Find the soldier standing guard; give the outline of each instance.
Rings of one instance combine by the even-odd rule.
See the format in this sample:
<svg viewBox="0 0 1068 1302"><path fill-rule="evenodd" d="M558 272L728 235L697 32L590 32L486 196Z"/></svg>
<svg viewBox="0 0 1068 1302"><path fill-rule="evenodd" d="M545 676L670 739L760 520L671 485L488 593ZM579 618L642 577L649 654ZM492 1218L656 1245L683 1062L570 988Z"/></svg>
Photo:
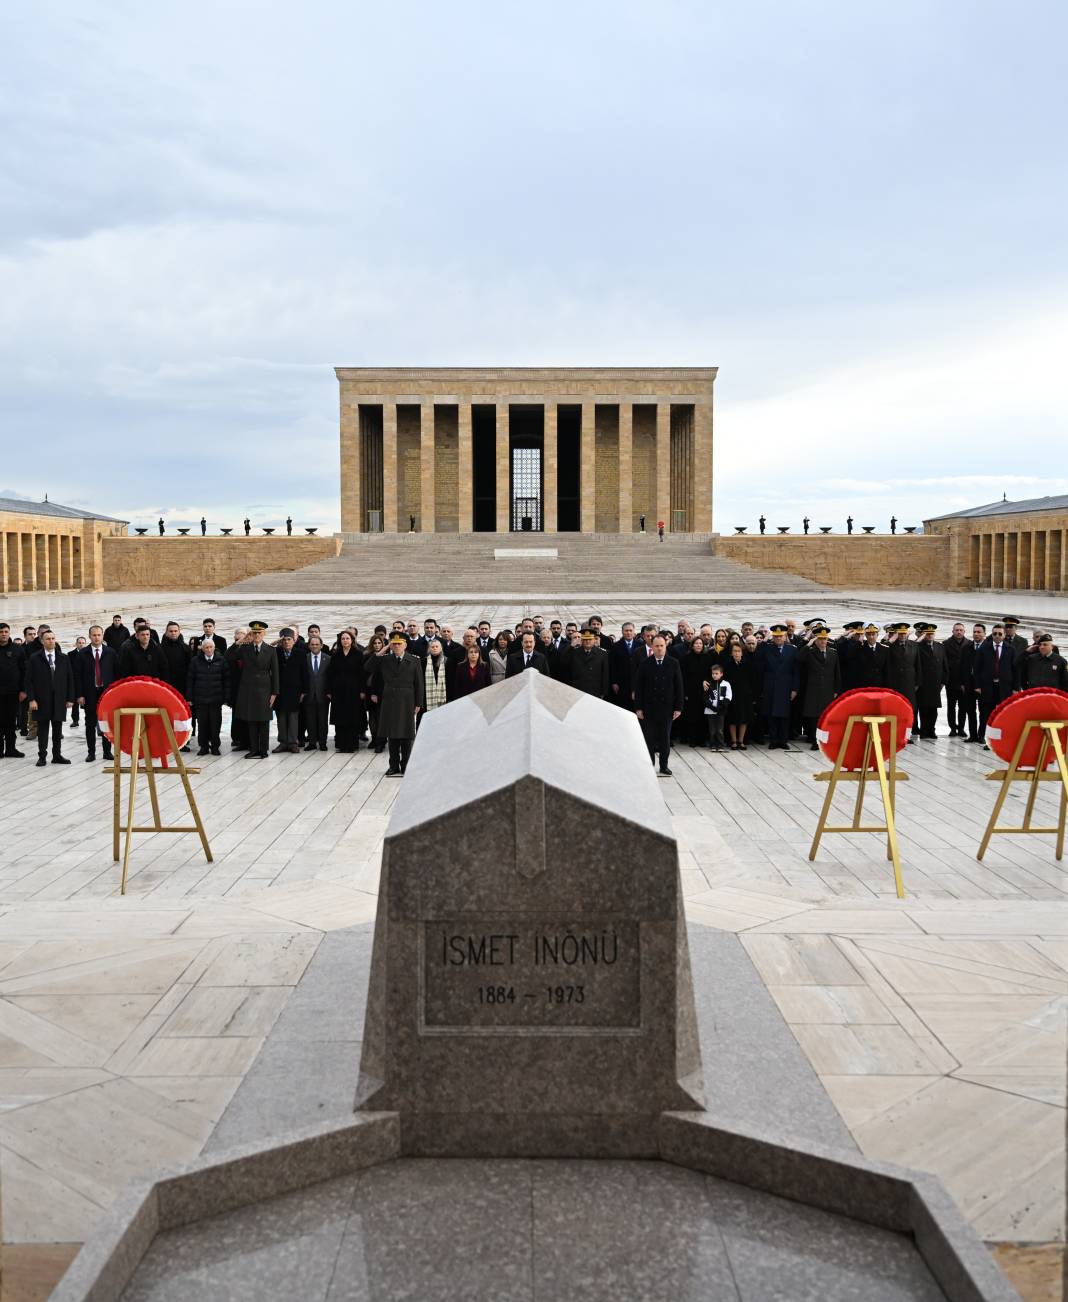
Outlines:
<svg viewBox="0 0 1068 1302"><path fill-rule="evenodd" d="M389 764L386 776L401 776L405 773L416 729L416 719L424 704L424 676L421 663L416 657L407 653L407 641L403 633L395 630L390 636L389 654L380 657L373 683L371 701L379 706L377 732L378 738L388 740Z"/></svg>
<svg viewBox="0 0 1068 1302"><path fill-rule="evenodd" d="M279 691L279 672L275 649L263 643L267 625L257 620L249 623L249 641L243 646L239 659L240 679L234 707L236 717L246 724L248 732L248 751L245 758L264 758L268 756L270 719L274 703Z"/></svg>

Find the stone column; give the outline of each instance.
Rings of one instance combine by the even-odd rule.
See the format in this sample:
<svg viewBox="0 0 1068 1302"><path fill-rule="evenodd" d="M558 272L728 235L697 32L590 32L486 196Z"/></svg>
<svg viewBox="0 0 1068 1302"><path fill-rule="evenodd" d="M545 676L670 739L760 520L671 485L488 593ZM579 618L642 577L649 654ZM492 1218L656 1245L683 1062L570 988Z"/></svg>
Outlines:
<svg viewBox="0 0 1068 1302"><path fill-rule="evenodd" d="M340 409L340 473L341 495L341 531L352 533L363 532L368 528L363 498L361 428L359 404L345 399L343 385Z"/></svg>
<svg viewBox="0 0 1068 1302"><path fill-rule="evenodd" d="M591 402L582 402L581 407L580 461L580 532L595 533L596 521L595 421L596 417L596 404Z"/></svg>
<svg viewBox="0 0 1068 1302"><path fill-rule="evenodd" d="M558 529L558 468L557 464L558 446L558 404L554 401L544 403L543 440L543 531L554 534Z"/></svg>
<svg viewBox="0 0 1068 1302"><path fill-rule="evenodd" d="M72 590L76 588L75 573L74 536L68 534L65 539L66 543L66 566L65 570L67 582L66 586Z"/></svg>
<svg viewBox="0 0 1068 1302"><path fill-rule="evenodd" d="M397 407L395 402L383 402L383 530L387 533L398 533L398 457L397 434Z"/></svg>
<svg viewBox="0 0 1068 1302"><path fill-rule="evenodd" d="M435 407L432 401L421 404L420 411L420 456L421 490L420 494L421 514L419 526L421 532L436 532L436 500L435 496L436 474L435 443Z"/></svg>
<svg viewBox="0 0 1068 1302"><path fill-rule="evenodd" d="M712 531L712 459L713 437L713 412L711 396L708 401L696 403L694 408L693 469L693 520L689 527L695 532L703 533Z"/></svg>
<svg viewBox="0 0 1068 1302"><path fill-rule="evenodd" d="M0 592L5 593L9 591L8 551L7 532L0 527Z"/></svg>
<svg viewBox="0 0 1068 1302"><path fill-rule="evenodd" d="M620 533L633 533L633 402L619 403L618 438L619 493L618 528Z"/></svg>
<svg viewBox="0 0 1068 1302"><path fill-rule="evenodd" d="M670 465L671 437L670 422L671 412L670 403L658 401L656 409L656 478L655 501L656 518L652 523L652 531L656 530L658 522L664 520L667 531L671 530L670 505Z"/></svg>
<svg viewBox="0 0 1068 1302"><path fill-rule="evenodd" d="M495 407L496 419L496 532L501 533L509 533L511 508L510 495L509 417L509 406L507 402L498 402Z"/></svg>
<svg viewBox="0 0 1068 1302"><path fill-rule="evenodd" d="M458 405L458 531L462 533L471 532L473 528L473 466L472 443L472 407L470 401L461 401Z"/></svg>

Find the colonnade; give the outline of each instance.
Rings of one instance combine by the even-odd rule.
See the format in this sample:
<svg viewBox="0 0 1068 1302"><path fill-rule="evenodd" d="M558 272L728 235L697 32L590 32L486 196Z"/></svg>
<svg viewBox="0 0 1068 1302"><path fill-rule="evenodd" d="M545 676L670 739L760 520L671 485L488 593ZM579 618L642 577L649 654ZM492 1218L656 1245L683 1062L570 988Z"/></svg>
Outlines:
<svg viewBox="0 0 1068 1302"><path fill-rule="evenodd" d="M683 395L678 398L626 401L560 396L485 397L370 395L354 400L341 394L341 508L343 532L407 532L413 518L421 532L509 531L512 527L512 453L516 446L541 447L541 526L542 531L633 532L643 515L650 532L661 519L669 531L710 532L712 525L712 401ZM522 430L537 429L537 434L515 434L520 422Z"/></svg>
<svg viewBox="0 0 1068 1302"><path fill-rule="evenodd" d="M1047 528L1033 527L1039 521L1033 518L1029 523L1032 527L970 533L967 584L980 589L1013 589L1063 592L1068 590L1068 527L1057 527L1052 520Z"/></svg>
<svg viewBox="0 0 1068 1302"><path fill-rule="evenodd" d="M23 592L77 590L84 588L82 537L68 533L8 530L0 523L0 591L10 594Z"/></svg>

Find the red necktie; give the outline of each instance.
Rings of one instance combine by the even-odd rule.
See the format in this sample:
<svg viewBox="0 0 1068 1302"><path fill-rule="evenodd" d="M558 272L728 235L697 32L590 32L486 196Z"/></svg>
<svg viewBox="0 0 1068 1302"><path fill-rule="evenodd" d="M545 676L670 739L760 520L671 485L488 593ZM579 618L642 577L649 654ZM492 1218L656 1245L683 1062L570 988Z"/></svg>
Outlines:
<svg viewBox="0 0 1068 1302"><path fill-rule="evenodd" d="M99 649L94 651L95 667L94 671L95 677L95 686L99 689L102 685L100 653Z"/></svg>

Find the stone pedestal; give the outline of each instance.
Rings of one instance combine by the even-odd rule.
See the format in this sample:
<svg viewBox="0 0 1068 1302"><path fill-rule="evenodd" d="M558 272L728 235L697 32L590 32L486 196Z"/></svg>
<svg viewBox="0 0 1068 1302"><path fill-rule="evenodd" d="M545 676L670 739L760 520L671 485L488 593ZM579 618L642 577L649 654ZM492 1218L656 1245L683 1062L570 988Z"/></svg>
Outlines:
<svg viewBox="0 0 1068 1302"><path fill-rule="evenodd" d="M536 673L525 673L430 714L419 735L385 840L357 1108L400 1113L403 1151L423 1155L576 1156L654 1156L659 1113L703 1108L701 1069L674 834L634 716Z"/></svg>

